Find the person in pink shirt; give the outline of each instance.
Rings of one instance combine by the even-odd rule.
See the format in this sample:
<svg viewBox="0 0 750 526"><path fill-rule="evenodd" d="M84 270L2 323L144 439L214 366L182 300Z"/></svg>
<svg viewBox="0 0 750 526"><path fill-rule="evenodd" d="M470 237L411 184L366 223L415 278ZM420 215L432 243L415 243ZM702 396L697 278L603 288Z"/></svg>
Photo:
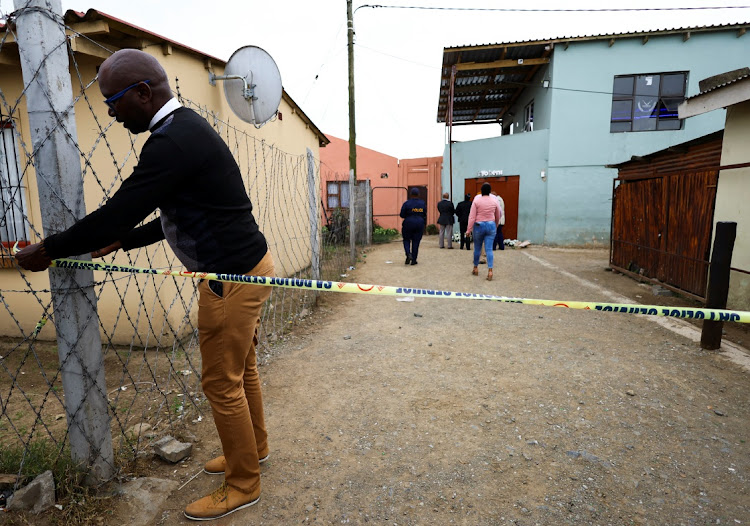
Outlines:
<svg viewBox="0 0 750 526"><path fill-rule="evenodd" d="M488 267L487 281L491 281L493 277L493 268L494 258L492 246L496 233L497 226L501 220L502 212L499 202L490 194L492 186L488 183L484 183L481 188L481 194L474 199L472 203L467 230L472 232L475 243L474 249L472 274L477 276L481 248L484 244Z"/></svg>

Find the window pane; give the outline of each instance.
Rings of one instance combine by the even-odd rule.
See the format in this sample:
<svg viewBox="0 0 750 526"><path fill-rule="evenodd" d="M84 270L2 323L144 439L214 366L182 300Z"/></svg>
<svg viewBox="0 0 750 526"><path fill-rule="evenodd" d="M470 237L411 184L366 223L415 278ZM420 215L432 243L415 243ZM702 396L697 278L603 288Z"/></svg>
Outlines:
<svg viewBox="0 0 750 526"><path fill-rule="evenodd" d="M610 132L626 132L631 131L631 121L617 122L612 121L610 125Z"/></svg>
<svg viewBox="0 0 750 526"><path fill-rule="evenodd" d="M635 95L653 95L655 96L659 94L660 74L654 75L640 75L636 77L635 90Z"/></svg>
<svg viewBox="0 0 750 526"><path fill-rule="evenodd" d="M330 209L339 207L339 199L337 195L330 195L329 193L328 200L328 208Z"/></svg>
<svg viewBox="0 0 750 526"><path fill-rule="evenodd" d="M671 98L665 98L660 101L659 108L659 119L678 119L678 108L679 104L683 101L683 99Z"/></svg>
<svg viewBox="0 0 750 526"><path fill-rule="evenodd" d="M340 192L341 190L341 202L340 206L343 208L349 208L349 183L341 183Z"/></svg>
<svg viewBox="0 0 750 526"><path fill-rule="evenodd" d="M613 95L632 95L633 93L634 79L631 75L626 77L615 77L614 81L613 90Z"/></svg>
<svg viewBox="0 0 750 526"><path fill-rule="evenodd" d="M338 195L339 193L339 189L338 191L339 186L337 182L328 182L327 187L327 193L330 195Z"/></svg>
<svg viewBox="0 0 750 526"><path fill-rule="evenodd" d="M635 102L633 124L633 131L639 131L656 130L656 118L658 114L658 97L644 97L640 96L635 98Z"/></svg>
<svg viewBox="0 0 750 526"><path fill-rule="evenodd" d="M682 97L685 93L686 76L683 72L678 74L666 74L662 76L662 81L661 92L662 96L675 96Z"/></svg>
<svg viewBox="0 0 750 526"><path fill-rule="evenodd" d="M26 213L25 192L20 179L20 166L15 144L14 128L5 123L0 122L0 241L7 243L13 243L17 241L28 241L28 233L24 217Z"/></svg>
<svg viewBox="0 0 750 526"><path fill-rule="evenodd" d="M672 119L664 120L660 119L658 123L658 130L677 130L681 129L682 120L678 119Z"/></svg>
<svg viewBox="0 0 750 526"><path fill-rule="evenodd" d="M632 100L615 100L612 104L611 121L615 122L624 121L630 121L632 117Z"/></svg>

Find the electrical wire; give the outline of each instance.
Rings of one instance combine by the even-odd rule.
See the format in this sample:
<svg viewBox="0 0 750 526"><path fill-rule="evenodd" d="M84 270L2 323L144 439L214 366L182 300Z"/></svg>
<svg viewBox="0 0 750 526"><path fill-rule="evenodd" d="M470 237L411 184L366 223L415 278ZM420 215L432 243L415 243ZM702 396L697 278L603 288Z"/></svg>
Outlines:
<svg viewBox="0 0 750 526"><path fill-rule="evenodd" d="M691 11L712 10L735 9L748 9L750 6L707 6L685 7L659 7L637 8L544 8L488 8L454 7L414 6L386 5L374 4L365 4L358 7L355 11L361 8L369 8L423 10L450 11L505 12L518 12L539 13L562 12L578 13L587 12L591 13L604 12L639 12L662 11Z"/></svg>

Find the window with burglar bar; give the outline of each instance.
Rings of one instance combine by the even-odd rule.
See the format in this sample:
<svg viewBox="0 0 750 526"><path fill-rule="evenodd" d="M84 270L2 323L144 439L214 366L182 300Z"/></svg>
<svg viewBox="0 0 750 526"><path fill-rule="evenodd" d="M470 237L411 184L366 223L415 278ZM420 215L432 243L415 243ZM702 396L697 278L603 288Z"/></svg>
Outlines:
<svg viewBox="0 0 750 526"><path fill-rule="evenodd" d="M13 124L9 121L0 120L0 261L0 267L13 267L12 249L15 243L20 247L28 245L29 236L26 222L27 210L25 193L26 189L21 185L20 174L20 164L17 153Z"/></svg>
<svg viewBox="0 0 750 526"><path fill-rule="evenodd" d="M533 120L534 102L532 101L525 107L524 112L524 131L527 132L533 131Z"/></svg>
<svg viewBox="0 0 750 526"><path fill-rule="evenodd" d="M327 199L328 209L341 208L349 208L349 183L341 181L329 181L327 184Z"/></svg>
<svg viewBox="0 0 750 526"><path fill-rule="evenodd" d="M614 80L610 132L678 130L682 128L682 122L678 117L677 107L685 99L687 72L662 73L616 76Z"/></svg>

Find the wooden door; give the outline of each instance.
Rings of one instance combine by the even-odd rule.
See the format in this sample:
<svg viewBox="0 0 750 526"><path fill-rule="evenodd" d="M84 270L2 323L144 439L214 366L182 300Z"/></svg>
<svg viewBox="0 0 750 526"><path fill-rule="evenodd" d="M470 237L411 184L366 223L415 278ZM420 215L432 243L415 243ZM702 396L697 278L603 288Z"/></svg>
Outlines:
<svg viewBox="0 0 750 526"><path fill-rule="evenodd" d="M481 187L484 182L490 183L492 190L503 199L505 206L505 225L503 228L503 234L506 239L516 239L518 235L519 192L520 176L505 176L469 179L465 179L465 192L475 196L481 193Z"/></svg>

